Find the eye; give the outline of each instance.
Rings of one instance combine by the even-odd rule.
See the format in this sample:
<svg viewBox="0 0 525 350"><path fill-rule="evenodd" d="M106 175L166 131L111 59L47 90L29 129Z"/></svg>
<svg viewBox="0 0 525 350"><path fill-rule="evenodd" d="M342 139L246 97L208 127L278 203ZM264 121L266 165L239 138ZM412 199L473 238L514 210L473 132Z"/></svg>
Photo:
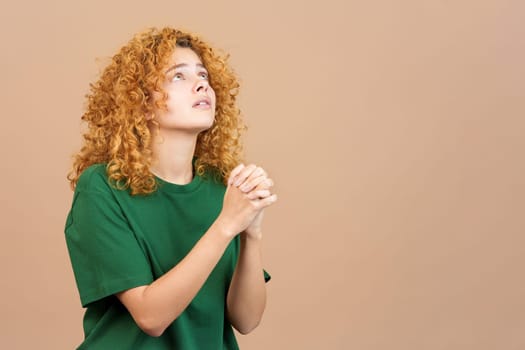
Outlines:
<svg viewBox="0 0 525 350"><path fill-rule="evenodd" d="M172 79L172 81L181 80L185 79L184 78L183 74L181 73L175 73Z"/></svg>
<svg viewBox="0 0 525 350"><path fill-rule="evenodd" d="M209 76L208 77L208 73L203 71L204 72L199 73L199 76L203 79L208 80Z"/></svg>

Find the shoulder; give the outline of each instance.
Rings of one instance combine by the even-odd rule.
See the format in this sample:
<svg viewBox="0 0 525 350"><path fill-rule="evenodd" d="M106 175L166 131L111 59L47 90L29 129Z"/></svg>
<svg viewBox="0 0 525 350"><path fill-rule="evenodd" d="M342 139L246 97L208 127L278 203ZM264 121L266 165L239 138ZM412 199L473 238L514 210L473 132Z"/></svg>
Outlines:
<svg viewBox="0 0 525 350"><path fill-rule="evenodd" d="M80 176L78 182L76 186L76 191L90 191L107 192L110 190L110 186L106 170L106 164L93 164L84 170Z"/></svg>

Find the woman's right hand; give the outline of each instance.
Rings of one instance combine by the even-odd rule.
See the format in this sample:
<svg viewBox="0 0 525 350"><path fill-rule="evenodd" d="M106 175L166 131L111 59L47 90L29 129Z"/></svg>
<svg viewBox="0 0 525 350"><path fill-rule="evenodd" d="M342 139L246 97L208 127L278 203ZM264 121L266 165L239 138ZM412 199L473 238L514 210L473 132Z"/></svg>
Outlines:
<svg viewBox="0 0 525 350"><path fill-rule="evenodd" d="M276 195L269 195L263 198L255 196L251 193L245 193L234 184L232 184L228 180L228 185L224 197L222 210L217 219L217 222L232 238L244 230L249 226L260 211L274 203L276 199ZM241 164L232 171L232 175L237 173L245 166Z"/></svg>

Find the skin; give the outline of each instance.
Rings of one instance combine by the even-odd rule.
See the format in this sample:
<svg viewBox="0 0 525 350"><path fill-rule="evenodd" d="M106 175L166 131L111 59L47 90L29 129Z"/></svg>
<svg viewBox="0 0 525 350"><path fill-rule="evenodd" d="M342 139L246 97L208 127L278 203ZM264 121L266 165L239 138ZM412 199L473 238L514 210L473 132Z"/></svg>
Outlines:
<svg viewBox="0 0 525 350"><path fill-rule="evenodd" d="M248 333L259 324L266 304L266 289L262 271L261 251L263 211L277 200L276 195L271 193L273 182L263 169L252 164L246 165L240 164L231 172L223 201L223 209L216 220L182 261L165 274L149 285L140 286L115 294L126 307L139 327L150 336L160 336L171 323L181 314L198 292L223 254L229 243L241 231L241 247L239 257L226 300L227 314L232 325L242 334ZM150 170L157 176L167 181L178 184L187 184L193 180L192 163L198 134L212 126L215 114L215 93L208 83L206 71L197 55L190 48L176 48L166 71L167 80L164 87L168 93L167 112L158 112L155 116L159 128L152 126L154 162ZM209 108L193 108L194 102L207 97L210 102Z"/></svg>

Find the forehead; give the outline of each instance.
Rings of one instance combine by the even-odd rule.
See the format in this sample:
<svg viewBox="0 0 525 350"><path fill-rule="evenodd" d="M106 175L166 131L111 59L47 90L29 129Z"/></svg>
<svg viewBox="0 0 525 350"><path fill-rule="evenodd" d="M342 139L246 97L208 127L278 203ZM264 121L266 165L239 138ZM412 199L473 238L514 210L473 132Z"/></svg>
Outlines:
<svg viewBox="0 0 525 350"><path fill-rule="evenodd" d="M198 55L190 48L184 48L176 47L173 53L169 64L170 66L182 64L187 64L191 66L194 66L198 64L202 64L202 62Z"/></svg>

